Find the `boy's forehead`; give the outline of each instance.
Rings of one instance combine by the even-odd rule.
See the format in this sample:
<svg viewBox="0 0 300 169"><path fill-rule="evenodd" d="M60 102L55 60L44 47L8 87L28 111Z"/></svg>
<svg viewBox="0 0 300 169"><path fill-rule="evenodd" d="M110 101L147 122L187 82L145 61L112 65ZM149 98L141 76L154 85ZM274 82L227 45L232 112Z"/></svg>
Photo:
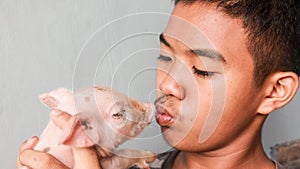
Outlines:
<svg viewBox="0 0 300 169"><path fill-rule="evenodd" d="M213 48L213 47L207 37L199 27L190 21L180 17L181 16L172 15L166 28L163 33L166 38L170 38L176 40L174 41L178 41L186 46L191 49L195 49L200 47L203 48Z"/></svg>
<svg viewBox="0 0 300 169"><path fill-rule="evenodd" d="M245 57L252 60L252 58L248 51L247 44L247 35L242 25L242 21L239 19L235 19L231 18L220 11L213 6L202 5L198 3L195 3L186 5L178 4L173 11L168 24L163 34L179 41L191 49L213 49L217 51L223 55L225 59L231 62L231 60L237 61L241 59L242 55L244 60Z"/></svg>

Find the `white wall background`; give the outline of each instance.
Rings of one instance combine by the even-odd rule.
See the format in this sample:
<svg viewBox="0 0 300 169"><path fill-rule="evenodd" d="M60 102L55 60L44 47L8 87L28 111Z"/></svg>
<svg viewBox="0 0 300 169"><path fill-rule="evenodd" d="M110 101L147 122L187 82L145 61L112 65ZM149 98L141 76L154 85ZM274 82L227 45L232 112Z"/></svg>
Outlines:
<svg viewBox="0 0 300 169"><path fill-rule="evenodd" d="M165 14L144 14L129 16L105 26L108 23L118 18L142 12L155 12L170 13L172 6L170 0L132 0L128 1L114 0L92 0L88 1L72 0L0 0L0 135L0 157L1 169L8 169L15 168L15 162L19 145L26 139L34 135L39 135L48 121L48 110L38 101L37 96L42 93L60 87L75 88L88 85L99 84L110 85L131 96L144 101L151 101L153 97L152 91L154 87L155 77L151 68L155 63L158 45L158 39L156 34L162 31L167 21ZM298 122L300 117L299 111L299 93L293 103L289 106L274 113L268 121L264 129L264 142L267 152L268 147L276 143L300 137ZM151 143L146 139L137 140L137 142L129 144L158 151L169 148L156 135ZM157 126L153 125L147 132L154 136L157 131ZM91 35L98 30L97 34L87 43L87 47L81 50ZM147 67L147 70L142 70L142 67ZM141 73L135 74L137 69ZM116 77L111 80L112 74ZM107 52L106 57L102 54ZM125 40L117 42L123 38Z"/></svg>
<svg viewBox="0 0 300 169"><path fill-rule="evenodd" d="M132 72L140 65L153 66L158 53L158 35L153 34L142 36L127 37L123 42L113 48L108 54L105 61L99 62L103 54L101 50L108 50L110 46L125 36L136 33L152 32L161 33L167 20L156 16L138 17L128 17L102 30L91 41L78 60L76 59L82 48L90 36L106 24L118 18L142 12L157 12L170 13L172 6L170 1L152 0L133 0L129 1L117 0L92 0L88 1L74 0L0 0L0 134L0 157L1 169L10 169L14 168L19 145L26 139L34 135L39 135L49 120L48 109L39 102L37 96L42 93L59 87L76 88L82 86L96 84L112 85L119 90L139 99L143 98L146 102L148 91L154 88L155 78L152 71L144 71L145 74L132 76ZM119 68L114 81L109 80L113 71L125 57L130 57ZM141 84L148 82L142 89L139 81L149 74L148 79ZM131 87L127 91L128 84L121 86L126 79L131 79ZM155 150L167 148L165 144L154 145ZM133 52L156 47L156 50L141 51L135 54ZM152 125L149 132L159 131ZM76 62L77 64L73 84L72 79ZM129 67L129 60L134 61L131 67ZM155 53L150 59L146 57ZM99 69L95 66L101 62ZM156 142L161 142L157 137ZM99 50L91 51L98 48Z"/></svg>

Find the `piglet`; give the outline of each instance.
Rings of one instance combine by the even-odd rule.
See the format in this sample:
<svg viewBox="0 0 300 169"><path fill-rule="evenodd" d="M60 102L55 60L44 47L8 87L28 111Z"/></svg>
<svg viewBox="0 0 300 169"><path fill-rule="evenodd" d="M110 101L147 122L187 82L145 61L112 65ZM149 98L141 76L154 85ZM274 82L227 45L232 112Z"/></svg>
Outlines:
<svg viewBox="0 0 300 169"><path fill-rule="evenodd" d="M127 140L136 136L149 124L151 123L154 112L154 106L151 104L143 103L130 98L107 87L90 87L77 90L73 92L64 88L60 88L50 92L40 95L40 100L50 108L56 110L62 111L70 114L71 117L67 124L61 130L55 123L52 118L40 137L40 141L34 149L49 153L61 161L70 168L74 168L75 164L72 151L72 147L86 147L95 146L100 160L101 166L105 169L116 168L121 169L125 169L135 165L141 168L149 168L148 163L154 161L156 155L150 151L130 150L115 150L118 146Z"/></svg>

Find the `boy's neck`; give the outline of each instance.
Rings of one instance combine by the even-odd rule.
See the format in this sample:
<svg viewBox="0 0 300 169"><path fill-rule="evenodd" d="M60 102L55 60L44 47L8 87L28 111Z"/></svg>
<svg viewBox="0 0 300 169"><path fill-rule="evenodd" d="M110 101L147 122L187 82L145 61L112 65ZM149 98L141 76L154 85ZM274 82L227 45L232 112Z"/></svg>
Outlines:
<svg viewBox="0 0 300 169"><path fill-rule="evenodd" d="M259 167L259 168L270 169L275 169L275 167L274 163L270 160L268 158L264 153L262 149L260 150L245 149L240 151L233 154L225 154L221 156L210 156L204 155L200 153L184 152L180 152L175 161L173 167L173 169L185 169L183 168L190 169L198 168L205 169L225 169L240 168L255 169Z"/></svg>
<svg viewBox="0 0 300 169"><path fill-rule="evenodd" d="M185 169L183 168L190 169L198 168L205 169L224 169L241 168L254 169L258 168L271 169L275 169L275 165L266 155L263 149L261 142L260 132L258 130L256 134L252 139L246 138L241 138L232 142L232 144L220 149L208 152L186 152L184 151L180 152L174 162L173 169Z"/></svg>

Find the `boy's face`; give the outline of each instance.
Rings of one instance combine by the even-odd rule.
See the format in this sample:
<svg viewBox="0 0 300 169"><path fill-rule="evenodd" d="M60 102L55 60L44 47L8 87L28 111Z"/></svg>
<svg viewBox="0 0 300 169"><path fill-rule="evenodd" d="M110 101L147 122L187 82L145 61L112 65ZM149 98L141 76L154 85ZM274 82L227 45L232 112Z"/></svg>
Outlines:
<svg viewBox="0 0 300 169"><path fill-rule="evenodd" d="M170 144L181 150L198 151L210 150L226 146L238 137L245 139L253 133L258 133L265 117L261 117L256 114L259 105L261 101L259 90L254 86L253 75L254 63L252 58L247 49L246 42L246 34L243 28L240 20L235 20L216 10L215 7L194 3L190 5L185 5L178 3L173 12L168 25L161 38L161 55L158 60L157 80L158 96L161 98L157 100L156 105L158 111L156 117L157 121L161 126L162 131L165 138Z"/></svg>

